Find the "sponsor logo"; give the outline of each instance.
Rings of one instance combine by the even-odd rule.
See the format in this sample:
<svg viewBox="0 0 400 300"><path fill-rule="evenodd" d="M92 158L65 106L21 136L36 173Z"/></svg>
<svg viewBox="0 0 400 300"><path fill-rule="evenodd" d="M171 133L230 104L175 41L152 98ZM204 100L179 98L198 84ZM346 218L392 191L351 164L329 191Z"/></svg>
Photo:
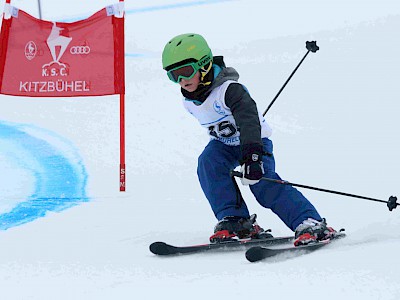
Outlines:
<svg viewBox="0 0 400 300"><path fill-rule="evenodd" d="M235 146L240 145L240 139L239 137L223 138L219 137L215 137L211 136L211 139L214 139L220 141L225 144Z"/></svg>
<svg viewBox="0 0 400 300"><path fill-rule="evenodd" d="M25 56L28 60L32 60L37 54L37 48L36 44L32 41L30 41L26 44L25 49Z"/></svg>
<svg viewBox="0 0 400 300"><path fill-rule="evenodd" d="M207 63L211 61L211 58L210 57L206 57L202 59L197 62L198 66L200 67L207 64Z"/></svg>
<svg viewBox="0 0 400 300"><path fill-rule="evenodd" d="M222 106L220 102L216 100L213 104L213 107L216 112L221 115L225 115L225 111Z"/></svg>
<svg viewBox="0 0 400 300"><path fill-rule="evenodd" d="M90 53L90 47L88 46L74 46L70 47L70 53L73 55L86 55Z"/></svg>

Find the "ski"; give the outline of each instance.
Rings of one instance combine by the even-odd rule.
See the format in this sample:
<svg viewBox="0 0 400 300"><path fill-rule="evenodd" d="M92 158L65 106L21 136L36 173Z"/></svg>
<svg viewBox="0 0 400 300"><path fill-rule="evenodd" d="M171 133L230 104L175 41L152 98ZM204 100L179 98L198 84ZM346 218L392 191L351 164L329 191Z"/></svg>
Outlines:
<svg viewBox="0 0 400 300"><path fill-rule="evenodd" d="M216 243L212 243L196 245L184 246L175 246L168 244L164 242L155 242L150 245L150 250L153 254L160 255L164 256L169 255L186 254L203 252L213 250L220 250L240 248L244 248L246 249L253 246L261 245L266 246L283 244L293 242L294 238L293 236L288 236L286 237L276 237L261 239L252 239L234 240Z"/></svg>
<svg viewBox="0 0 400 300"><path fill-rule="evenodd" d="M247 250L245 255L247 260L251 262L257 262L278 255L292 253L296 253L296 255L300 255L312 252L325 246L329 244L334 240L345 237L345 233L341 231L336 234L333 238L325 240L314 242L306 245L296 246L292 245L287 247L279 248L269 248L261 246L256 246L251 248ZM285 258L291 258L292 256L288 255L290 256Z"/></svg>

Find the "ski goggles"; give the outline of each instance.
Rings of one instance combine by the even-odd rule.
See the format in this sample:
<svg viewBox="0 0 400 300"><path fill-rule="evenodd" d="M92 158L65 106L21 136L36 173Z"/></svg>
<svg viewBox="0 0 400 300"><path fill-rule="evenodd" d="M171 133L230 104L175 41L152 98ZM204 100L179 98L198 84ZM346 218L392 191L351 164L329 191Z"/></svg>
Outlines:
<svg viewBox="0 0 400 300"><path fill-rule="evenodd" d="M188 63L177 67L172 69L167 72L169 79L175 83L179 83L181 79L189 80L192 79L197 72L200 68L197 62L191 62L193 63Z"/></svg>
<svg viewBox="0 0 400 300"><path fill-rule="evenodd" d="M169 79L175 83L179 83L181 79L189 80L192 79L197 72L199 70L203 67L209 63L212 63L212 55L211 50L208 55L206 55L196 62L191 61L168 70L167 73Z"/></svg>

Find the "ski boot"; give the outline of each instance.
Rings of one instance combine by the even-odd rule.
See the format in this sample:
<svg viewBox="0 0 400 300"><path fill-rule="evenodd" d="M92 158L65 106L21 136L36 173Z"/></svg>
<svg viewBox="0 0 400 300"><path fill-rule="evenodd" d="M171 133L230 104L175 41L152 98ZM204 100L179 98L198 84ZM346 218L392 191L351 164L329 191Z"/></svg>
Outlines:
<svg viewBox="0 0 400 300"><path fill-rule="evenodd" d="M250 239L271 238L270 230L266 231L259 226L256 221L256 214L252 214L249 218L245 218L233 216L229 216L225 217L217 223L214 229L214 234L210 238L210 242L214 243L223 242L231 240L246 239Z"/></svg>
<svg viewBox="0 0 400 300"><path fill-rule="evenodd" d="M322 221L317 221L311 218L308 218L301 223L295 230L295 239L294 244L295 246L306 245L315 242L332 238L336 235L337 231L330 227L328 227L325 219L322 219Z"/></svg>

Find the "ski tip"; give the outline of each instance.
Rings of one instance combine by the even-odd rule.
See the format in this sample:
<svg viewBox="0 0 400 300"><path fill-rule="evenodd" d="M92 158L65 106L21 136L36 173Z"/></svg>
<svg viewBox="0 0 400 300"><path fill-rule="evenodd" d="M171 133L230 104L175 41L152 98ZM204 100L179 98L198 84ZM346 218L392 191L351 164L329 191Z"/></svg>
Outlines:
<svg viewBox="0 0 400 300"><path fill-rule="evenodd" d="M245 255L246 259L250 262L256 262L261 260L264 258L263 253L263 248L260 246L255 246L257 247L253 247L246 251Z"/></svg>
<svg viewBox="0 0 400 300"><path fill-rule="evenodd" d="M149 247L150 251L154 254L159 255L166 255L170 254L169 248L167 244L163 242L153 242Z"/></svg>

